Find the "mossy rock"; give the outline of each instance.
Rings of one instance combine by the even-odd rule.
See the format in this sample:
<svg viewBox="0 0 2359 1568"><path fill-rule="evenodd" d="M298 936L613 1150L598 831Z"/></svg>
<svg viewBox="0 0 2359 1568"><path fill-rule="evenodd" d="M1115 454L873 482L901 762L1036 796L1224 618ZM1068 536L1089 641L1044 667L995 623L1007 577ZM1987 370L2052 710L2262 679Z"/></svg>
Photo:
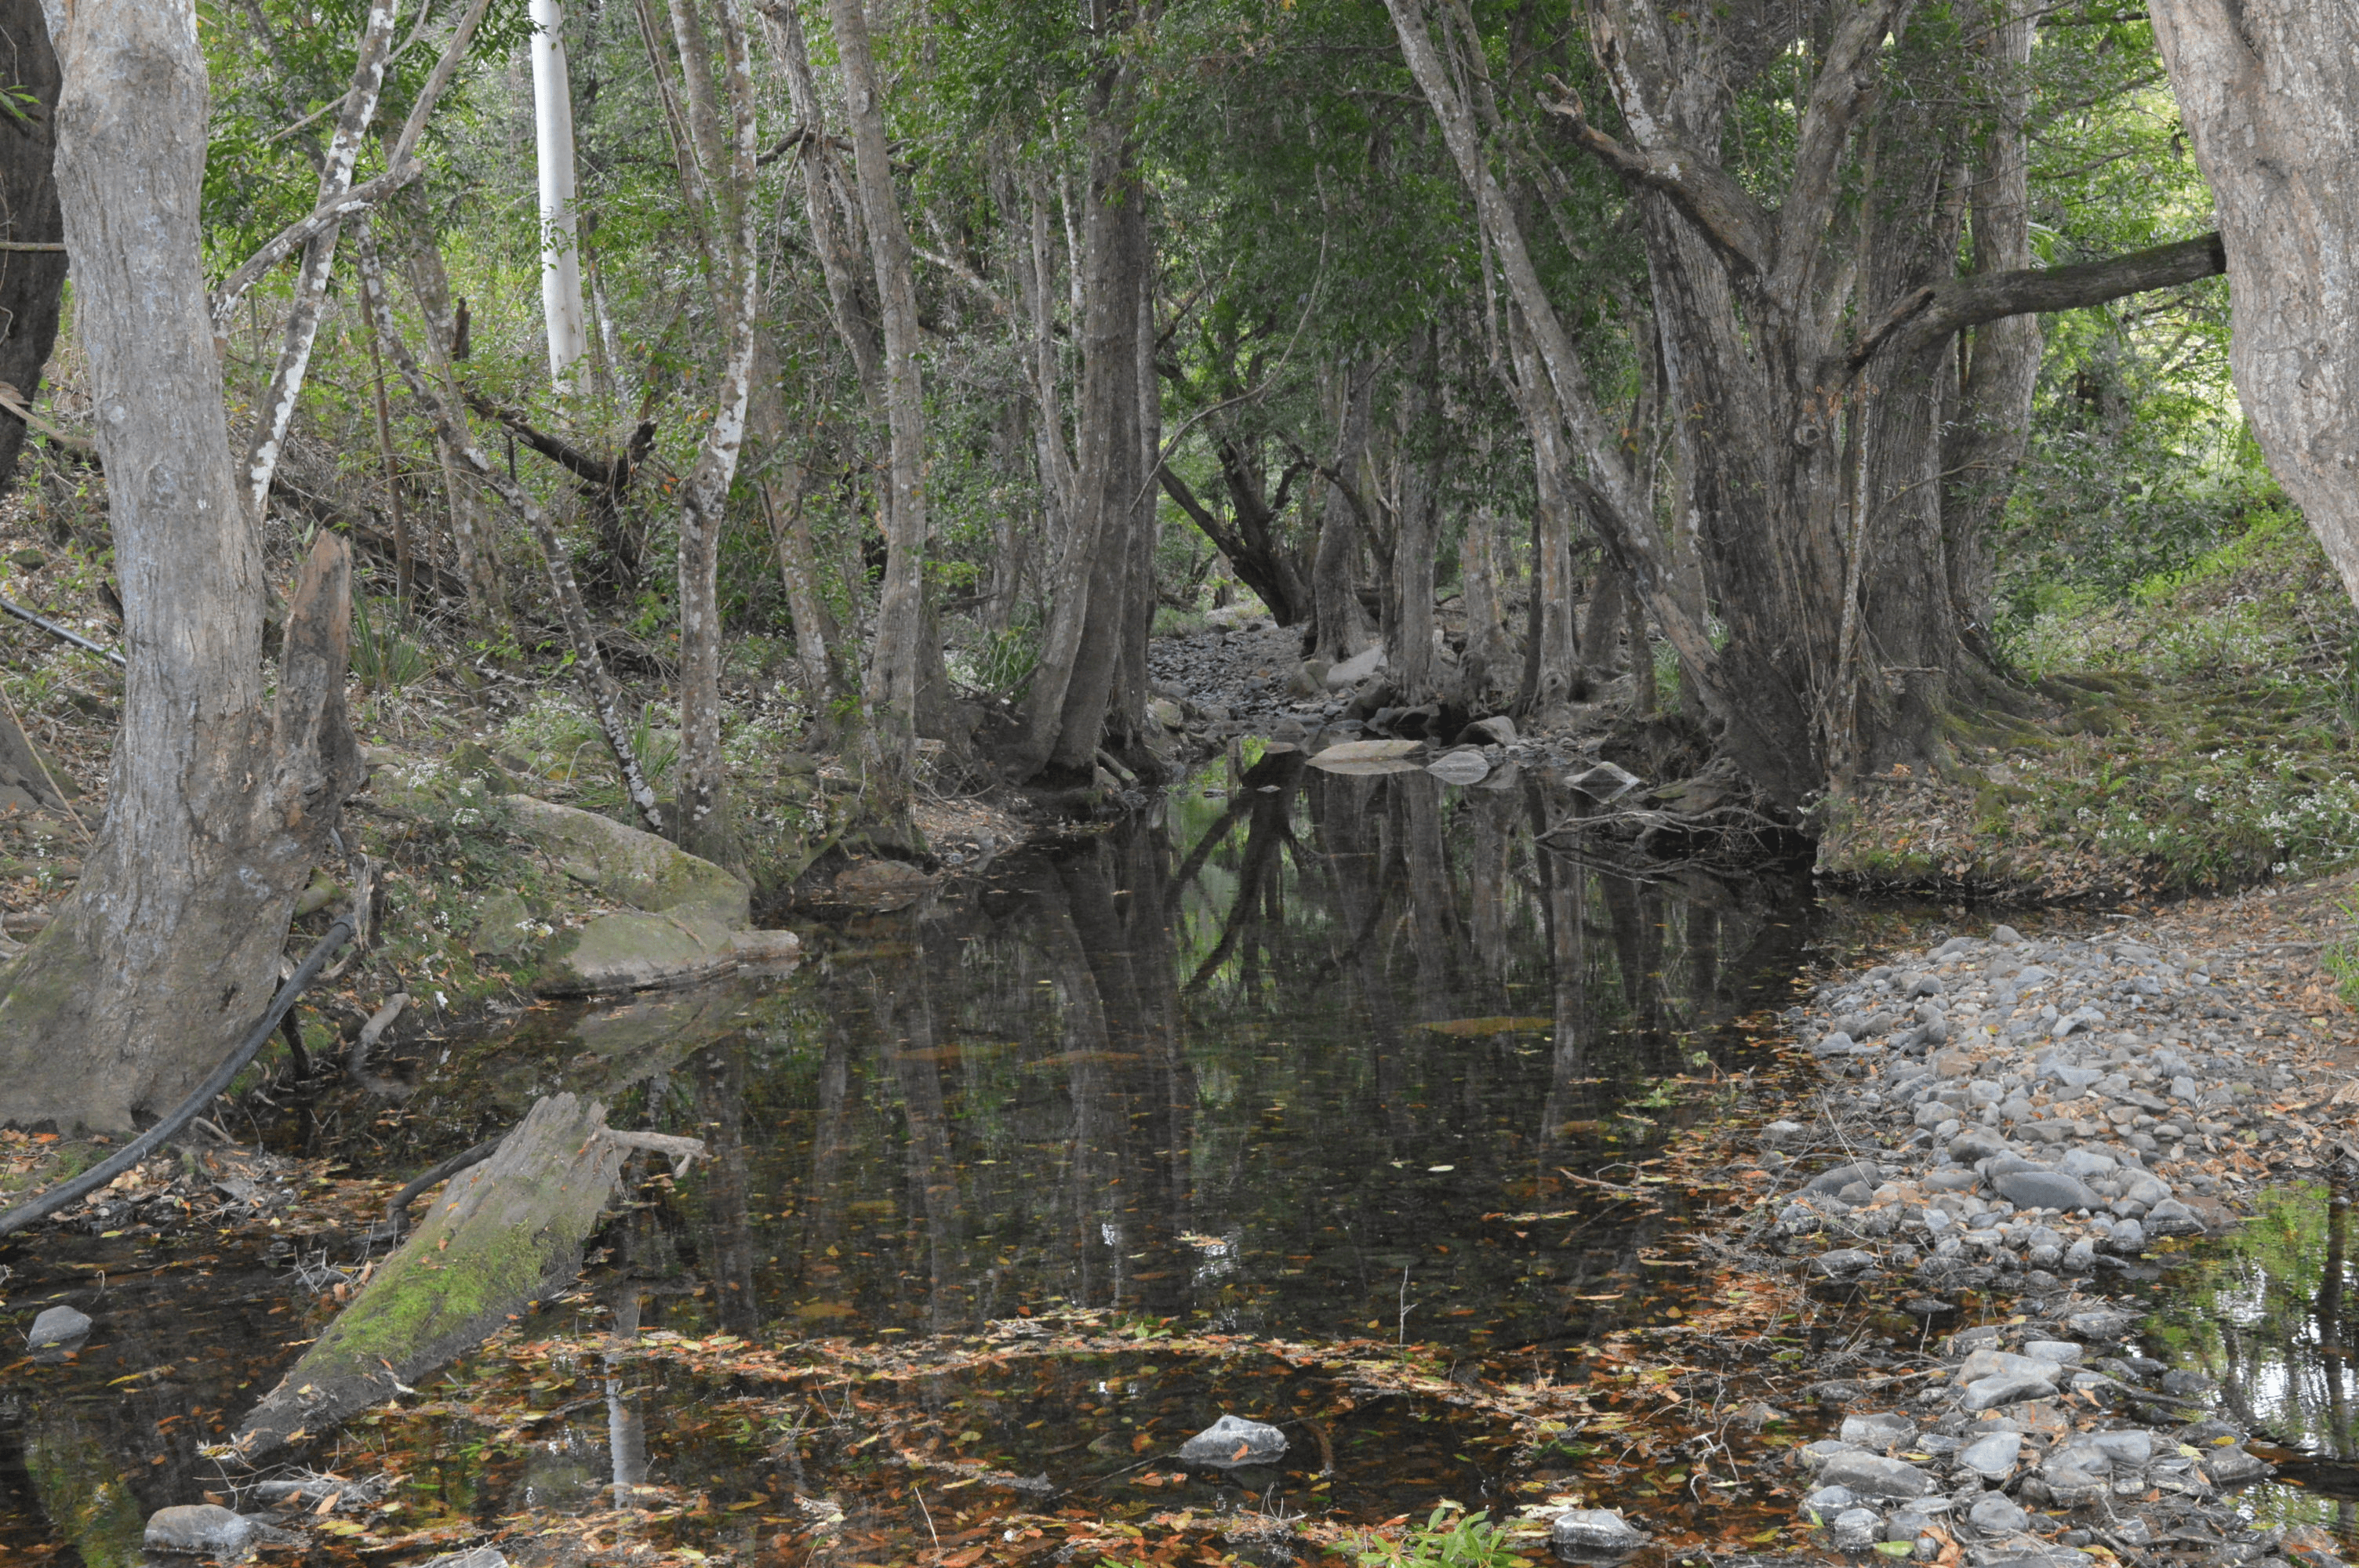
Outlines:
<svg viewBox="0 0 2359 1568"><path fill-rule="evenodd" d="M623 912L600 916L553 943L536 989L549 996L585 995L690 983L734 969L739 961L728 927L695 910L654 913Z"/></svg>
<svg viewBox="0 0 2359 1568"><path fill-rule="evenodd" d="M571 878L605 897L648 914L671 912L712 922L725 929L745 926L751 917L748 886L720 866L685 852L662 838L591 813L517 794L501 797L514 831L533 842Z"/></svg>
<svg viewBox="0 0 2359 1568"><path fill-rule="evenodd" d="M514 890L501 890L486 899L468 938L468 950L473 957L516 957L530 951L540 943L547 932L526 900Z"/></svg>

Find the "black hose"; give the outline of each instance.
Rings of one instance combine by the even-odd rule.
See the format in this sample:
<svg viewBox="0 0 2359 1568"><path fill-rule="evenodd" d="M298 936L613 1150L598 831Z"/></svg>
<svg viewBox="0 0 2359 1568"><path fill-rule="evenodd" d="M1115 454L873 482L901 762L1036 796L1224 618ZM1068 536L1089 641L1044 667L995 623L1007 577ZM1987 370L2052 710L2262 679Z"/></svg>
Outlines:
<svg viewBox="0 0 2359 1568"><path fill-rule="evenodd" d="M264 1015L209 1077L173 1113L108 1160L0 1216L0 1236L8 1236L114 1180L185 1127L223 1091L269 1039L298 996L315 979L330 957L354 935L356 913L341 916L313 947L272 1000Z"/></svg>
<svg viewBox="0 0 2359 1568"><path fill-rule="evenodd" d="M0 610L75 645L105 657L120 666L126 664L125 656L118 652L107 648L28 609L0 598Z"/></svg>
<svg viewBox="0 0 2359 1568"><path fill-rule="evenodd" d="M501 1145L507 1134L504 1133L471 1148L435 1165L408 1184L387 1204L383 1220L367 1234L367 1238L398 1240L408 1228L407 1206L431 1187L489 1158Z"/></svg>

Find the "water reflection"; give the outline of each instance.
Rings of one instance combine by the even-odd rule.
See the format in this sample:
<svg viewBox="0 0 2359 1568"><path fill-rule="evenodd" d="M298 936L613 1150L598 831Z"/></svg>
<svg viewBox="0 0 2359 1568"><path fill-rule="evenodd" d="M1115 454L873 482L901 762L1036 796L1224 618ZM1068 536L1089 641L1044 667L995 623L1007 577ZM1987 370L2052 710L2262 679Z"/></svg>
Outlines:
<svg viewBox="0 0 2359 1568"><path fill-rule="evenodd" d="M823 1333L945 1333L1056 1302L1306 1337L1400 1332L1481 1347L1548 1342L1591 1325L1603 1297L1636 1298L1638 1251L1678 1216L1679 1199L1584 1213L1581 1229L1503 1227L1502 1212L1563 1207L1579 1176L1653 1158L1692 1105L1659 1092L1665 1076L1711 1074L1738 1047L1711 1031L1791 973L1803 933L1785 888L1626 881L1538 846L1533 833L1565 813L1536 780L1507 791L1449 790L1421 773L1335 777L1284 752L1172 802L1162 815L1035 856L943 902L818 940L802 974L645 1085L636 1112L713 1141L718 1162L617 1249L617 1265L651 1279L687 1266L710 1288L699 1308L733 1331L779 1321Z"/></svg>
<svg viewBox="0 0 2359 1568"><path fill-rule="evenodd" d="M1685 1217L1687 1195L1645 1179L1680 1130L1712 1112L1711 1079L1754 1064L1724 1021L1784 996L1810 933L1806 887L1768 881L1631 881L1537 842L1571 803L1529 774L1505 788L1447 789L1424 773L1333 776L1278 752L1211 775L1153 815L1006 860L995 875L898 914L813 932L798 974L527 1014L502 1033L436 1045L416 1093L393 1107L344 1085L300 1107L276 1138L282 1149L405 1176L516 1122L537 1096L566 1088L606 1100L614 1124L701 1136L714 1157L683 1178L643 1159L593 1250L588 1281L617 1345L646 1327L782 1337L916 1338L1069 1304L1245 1335L1441 1342L1466 1359L1567 1346L1668 1303L1646 1254ZM58 1288L100 1319L91 1349L0 1410L0 1546L72 1541L88 1564L136 1561L138 1519L222 1484L198 1453L287 1368L327 1308L294 1291L284 1253L214 1255L182 1237L129 1277L131 1242L61 1241L41 1267L115 1271L111 1286ZM518 1505L633 1508L683 1484L743 1493L751 1453L712 1446L698 1387L671 1400L647 1363L595 1357L543 1393L551 1420L514 1450L436 1442L411 1465L407 1517L489 1522ZM1071 1445L1074 1426L1128 1419L1173 1440L1242 1400L1292 1417L1332 1396L1274 1360L1218 1368L1125 1367L1142 1404L1105 1416L1091 1368L1054 1369L1055 1390L937 1390L982 1402L973 1431L1071 1486L1135 1460ZM1374 1519L1446 1494L1492 1498L1501 1434L1453 1431L1440 1410L1374 1400L1317 1442L1355 1461L1327 1487L1328 1453L1293 1482L1300 1497ZM813 1490L858 1457L773 1433L760 1451L777 1474L743 1504ZM461 1379L527 1378L488 1357L460 1368Z"/></svg>
<svg viewBox="0 0 2359 1568"><path fill-rule="evenodd" d="M2219 1386L2223 1415L2275 1445L2312 1456L2281 1459L2278 1483L2253 1487L2243 1495L2256 1519L2275 1525L2307 1523L2359 1535L2359 1456L2354 1442L2349 1314L2353 1312L2348 1196L2321 1184L2280 1193L2220 1247L2186 1264L2168 1283L2164 1304L2150 1326L2165 1358L2201 1372Z"/></svg>

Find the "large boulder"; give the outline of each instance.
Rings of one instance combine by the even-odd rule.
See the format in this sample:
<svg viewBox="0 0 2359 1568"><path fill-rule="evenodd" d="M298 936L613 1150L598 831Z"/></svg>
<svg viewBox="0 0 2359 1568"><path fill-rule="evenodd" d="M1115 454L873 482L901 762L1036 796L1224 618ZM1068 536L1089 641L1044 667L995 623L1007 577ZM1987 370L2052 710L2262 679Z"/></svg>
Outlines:
<svg viewBox="0 0 2359 1568"><path fill-rule="evenodd" d="M728 929L748 924L750 893L746 884L718 865L681 850L665 839L592 813L520 795L499 797L510 815L514 830L532 842L570 878L613 901L648 914L669 912L700 914Z"/></svg>

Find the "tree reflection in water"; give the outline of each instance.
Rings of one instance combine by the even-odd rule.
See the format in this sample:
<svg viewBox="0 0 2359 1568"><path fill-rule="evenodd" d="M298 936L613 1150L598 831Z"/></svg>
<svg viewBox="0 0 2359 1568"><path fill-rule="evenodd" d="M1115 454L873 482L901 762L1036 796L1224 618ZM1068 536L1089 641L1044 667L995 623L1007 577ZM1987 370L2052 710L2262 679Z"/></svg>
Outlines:
<svg viewBox="0 0 2359 1568"><path fill-rule="evenodd" d="M705 1282L719 1326L780 1322L815 1333L945 1332L1063 1303L1256 1333L1320 1337L1398 1331L1402 1302L1415 1298L1415 1335L1489 1347L1556 1341L1641 1303L1638 1252L1678 1221L1685 1195L1599 1207L1568 1179L1651 1159L1694 1106L1657 1091L1664 1077L1744 1065L1715 1026L1767 999L1795 971L1806 905L1784 884L1629 881L1536 843L1567 804L1529 780L1502 790L1447 789L1424 773L1332 775L1283 751L1146 817L1014 860L984 883L819 941L800 975L646 1092L657 1124L699 1122L719 1158L665 1213L628 1232L615 1261L651 1279L684 1268ZM1574 1227L1510 1227L1501 1213L1584 1206Z"/></svg>

